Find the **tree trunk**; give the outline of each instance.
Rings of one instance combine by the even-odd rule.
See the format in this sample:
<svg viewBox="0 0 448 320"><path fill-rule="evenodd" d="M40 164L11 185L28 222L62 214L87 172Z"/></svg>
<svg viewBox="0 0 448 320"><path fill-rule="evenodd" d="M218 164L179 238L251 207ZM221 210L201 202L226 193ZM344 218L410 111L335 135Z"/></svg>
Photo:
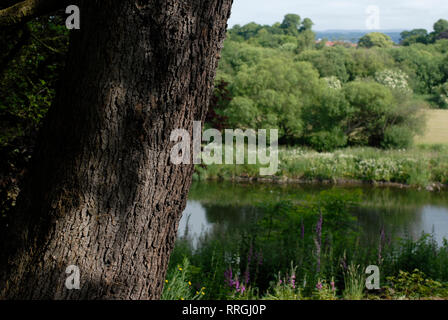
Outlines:
<svg viewBox="0 0 448 320"><path fill-rule="evenodd" d="M161 293L168 261L175 242L178 224L187 199L193 171L193 165L173 165L170 161L170 151L175 142L170 142L170 131L182 127L192 132L193 120L203 120L212 91L215 72L226 29L232 0L140 0L100 1L86 0L81 3L81 30L74 32L66 69L57 98L41 131L28 181L19 198L18 209L8 230L6 245L2 250L2 273L0 277L0 299L158 299ZM79 266L81 276L80 290L69 290L65 287L66 269L70 265Z"/></svg>

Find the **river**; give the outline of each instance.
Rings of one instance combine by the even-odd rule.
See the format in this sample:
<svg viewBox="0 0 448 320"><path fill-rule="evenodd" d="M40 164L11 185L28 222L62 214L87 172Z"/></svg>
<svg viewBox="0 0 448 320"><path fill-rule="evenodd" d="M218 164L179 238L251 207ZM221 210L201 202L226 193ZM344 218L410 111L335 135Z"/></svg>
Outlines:
<svg viewBox="0 0 448 320"><path fill-rule="evenodd" d="M435 193L417 190L367 186L361 187L320 186L312 185L294 185L260 184L217 182L194 182L191 189L187 206L183 214L178 231L181 237L187 232L194 246L198 246L198 240L217 232L226 232L231 234L233 226L253 223L263 213L258 204L270 201L288 200L298 202L302 201L308 197L313 197L323 190L334 188L350 191L361 189L363 194L362 202L354 208L352 213L356 216L364 241L369 245L377 245L382 230L394 239L409 236L416 239L420 237L422 233L432 233L435 239L439 245L443 243L444 238L448 238L448 193Z"/></svg>

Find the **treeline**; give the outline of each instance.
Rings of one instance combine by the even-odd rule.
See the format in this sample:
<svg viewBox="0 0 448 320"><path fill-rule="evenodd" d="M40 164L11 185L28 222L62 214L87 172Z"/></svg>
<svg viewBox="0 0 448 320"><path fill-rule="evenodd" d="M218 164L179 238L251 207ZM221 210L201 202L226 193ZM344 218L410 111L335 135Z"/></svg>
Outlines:
<svg viewBox="0 0 448 320"><path fill-rule="evenodd" d="M308 145L318 150L331 150L336 148L355 145L388 148L405 148L411 146L414 136L424 131L424 119L421 110L430 106L436 108L448 108L448 40L443 38L443 19L435 24L435 32L428 35L432 40L425 43L408 43L399 46L394 44L387 35L373 32L360 39L357 46L344 42L329 43L325 40L317 42L312 28L313 22L309 19L302 19L297 15L285 15L283 22L268 26L251 23L244 26L237 25L229 30L218 72L216 93L208 119L209 125L219 128L224 127L279 129L279 134L283 143ZM404 41L411 36L403 32Z"/></svg>

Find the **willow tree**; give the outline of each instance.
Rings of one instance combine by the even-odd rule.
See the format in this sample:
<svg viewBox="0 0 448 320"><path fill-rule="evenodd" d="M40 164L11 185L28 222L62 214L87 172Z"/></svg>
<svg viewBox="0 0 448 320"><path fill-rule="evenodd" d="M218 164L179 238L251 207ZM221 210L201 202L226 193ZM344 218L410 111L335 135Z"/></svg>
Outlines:
<svg viewBox="0 0 448 320"><path fill-rule="evenodd" d="M160 297L169 257L174 245L179 220L185 206L193 171L193 165L172 165L169 153L175 142L169 141L172 130L182 128L192 131L193 121L204 119L224 38L232 0L120 0L102 1L86 0L79 3L81 15L81 29L72 33L66 67L56 99L48 114L40 134L27 180L19 196L17 209L2 243L1 254L0 297L4 299L156 299ZM44 0L0 0L0 28L21 23L67 4L66 1ZM80 268L80 290L69 290L65 287L66 269L71 264Z"/></svg>

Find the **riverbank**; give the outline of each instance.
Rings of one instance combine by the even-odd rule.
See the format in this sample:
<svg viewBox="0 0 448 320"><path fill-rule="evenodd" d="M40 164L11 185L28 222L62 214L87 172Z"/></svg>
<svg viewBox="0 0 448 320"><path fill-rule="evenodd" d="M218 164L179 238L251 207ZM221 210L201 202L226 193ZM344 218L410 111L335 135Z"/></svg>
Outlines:
<svg viewBox="0 0 448 320"><path fill-rule="evenodd" d="M423 145L407 150L383 150L372 148L348 148L329 153L319 153L312 150L300 148L279 148L279 170L275 176L259 176L260 165L219 165L197 166L194 175L195 180L251 181L275 183L304 183L344 185L361 185L368 184L378 186L387 186L403 188L424 188L430 191L438 191L448 188L448 145Z"/></svg>
<svg viewBox="0 0 448 320"><path fill-rule="evenodd" d="M192 186L187 207L180 225L179 236L172 256L164 290L163 299L266 299L270 300L301 299L325 300L346 299L448 299L447 248L448 242L443 240L448 203L444 194L409 190L366 188L323 188L319 186L303 186L235 183L227 182L196 182ZM364 270L371 265L379 266L380 290L372 292L365 290Z"/></svg>

